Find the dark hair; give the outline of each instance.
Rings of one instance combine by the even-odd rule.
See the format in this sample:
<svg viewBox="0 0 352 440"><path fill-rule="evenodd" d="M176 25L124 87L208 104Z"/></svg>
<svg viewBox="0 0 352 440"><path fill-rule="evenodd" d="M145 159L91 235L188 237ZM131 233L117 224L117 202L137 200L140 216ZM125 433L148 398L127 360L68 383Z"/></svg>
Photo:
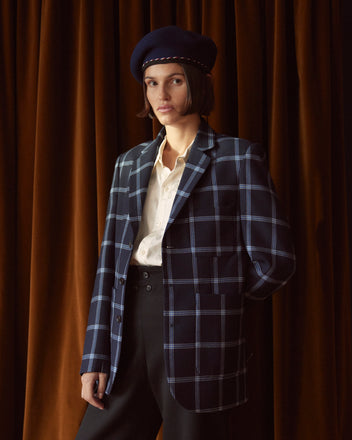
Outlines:
<svg viewBox="0 0 352 440"><path fill-rule="evenodd" d="M212 79L210 75L206 74L196 67L190 64L186 64L180 63L185 75L188 94L187 92L186 112L182 115L197 113L202 116L208 116L214 108L214 93ZM144 109L136 115L139 117L148 117L146 116L155 117L154 113L147 98L146 84L143 81Z"/></svg>

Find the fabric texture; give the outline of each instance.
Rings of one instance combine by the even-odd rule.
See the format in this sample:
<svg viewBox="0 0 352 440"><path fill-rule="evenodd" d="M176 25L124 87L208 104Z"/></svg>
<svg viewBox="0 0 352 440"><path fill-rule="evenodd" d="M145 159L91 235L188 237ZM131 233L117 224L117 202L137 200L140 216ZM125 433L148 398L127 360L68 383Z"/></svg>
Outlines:
<svg viewBox="0 0 352 440"><path fill-rule="evenodd" d="M198 412L207 412L227 409L247 401L245 381L246 367L245 340L243 322L245 296L263 299L285 284L295 270L295 259L290 230L275 193L262 150L247 141L216 134L203 120L191 149L176 195L162 243L162 257L165 293L164 318L164 346L167 375L172 395L184 408ZM117 373L121 350L126 281L135 236L139 228L150 177L158 150L165 133L164 127L155 140L141 145L120 156L117 160L110 195L106 224L90 311L81 372L101 371L110 374L106 393L110 394Z"/></svg>

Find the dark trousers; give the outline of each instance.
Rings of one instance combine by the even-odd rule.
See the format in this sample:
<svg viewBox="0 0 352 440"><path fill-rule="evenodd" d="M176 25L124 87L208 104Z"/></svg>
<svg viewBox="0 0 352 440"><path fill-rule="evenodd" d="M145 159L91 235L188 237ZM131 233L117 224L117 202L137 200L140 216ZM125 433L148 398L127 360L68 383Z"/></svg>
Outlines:
<svg viewBox="0 0 352 440"><path fill-rule="evenodd" d="M165 373L163 354L163 288L161 267L131 267L128 274L122 350L118 374L111 394L105 397L105 407L103 411L89 405L75 440L154 440L163 422L163 440L200 440L229 439L229 412L198 414L186 410L174 400L170 393Z"/></svg>

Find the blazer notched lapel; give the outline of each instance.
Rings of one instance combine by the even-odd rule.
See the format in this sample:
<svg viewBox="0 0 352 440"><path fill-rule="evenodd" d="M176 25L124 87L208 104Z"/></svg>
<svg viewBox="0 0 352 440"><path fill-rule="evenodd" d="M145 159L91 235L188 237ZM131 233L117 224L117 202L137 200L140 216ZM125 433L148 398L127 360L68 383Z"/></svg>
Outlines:
<svg viewBox="0 0 352 440"><path fill-rule="evenodd" d="M197 136L192 147L177 191L166 229L172 224L183 206L189 197L192 191L206 170L211 160L211 150L214 146L215 135L208 125L203 121Z"/></svg>

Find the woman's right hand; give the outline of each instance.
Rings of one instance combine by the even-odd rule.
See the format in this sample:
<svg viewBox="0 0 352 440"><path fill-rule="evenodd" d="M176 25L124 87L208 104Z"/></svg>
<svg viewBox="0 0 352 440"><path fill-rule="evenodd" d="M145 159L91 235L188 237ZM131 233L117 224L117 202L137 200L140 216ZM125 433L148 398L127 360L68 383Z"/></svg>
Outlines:
<svg viewBox="0 0 352 440"><path fill-rule="evenodd" d="M89 372L85 373L81 376L82 388L81 393L81 397L89 403L99 409L104 410L104 404L102 400L104 395L107 383L108 375L105 373Z"/></svg>

